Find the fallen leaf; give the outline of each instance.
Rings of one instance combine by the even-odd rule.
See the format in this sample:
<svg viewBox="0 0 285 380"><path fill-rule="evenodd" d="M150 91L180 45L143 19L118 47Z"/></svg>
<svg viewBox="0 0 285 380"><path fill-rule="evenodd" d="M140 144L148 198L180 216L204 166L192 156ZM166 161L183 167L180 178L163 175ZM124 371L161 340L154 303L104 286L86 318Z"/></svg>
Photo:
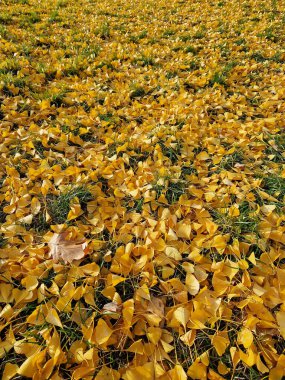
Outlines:
<svg viewBox="0 0 285 380"><path fill-rule="evenodd" d="M59 234L55 233L51 239L48 244L50 248L49 254L55 261L59 261L61 258L65 263L70 263L75 260L78 260L84 257L86 253L87 244L84 239L74 240L67 240L68 232L64 232Z"/></svg>

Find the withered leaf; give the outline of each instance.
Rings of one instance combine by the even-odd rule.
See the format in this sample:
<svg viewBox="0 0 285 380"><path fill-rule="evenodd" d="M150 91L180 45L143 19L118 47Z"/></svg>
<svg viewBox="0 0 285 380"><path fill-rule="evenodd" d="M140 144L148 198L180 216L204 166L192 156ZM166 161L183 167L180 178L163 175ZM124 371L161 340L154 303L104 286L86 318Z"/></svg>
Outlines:
<svg viewBox="0 0 285 380"><path fill-rule="evenodd" d="M87 251L87 244L85 239L68 239L68 232L64 232L59 234L55 233L51 239L48 243L50 249L49 254L55 261L63 260L66 263L70 263L75 260L78 260L84 257Z"/></svg>

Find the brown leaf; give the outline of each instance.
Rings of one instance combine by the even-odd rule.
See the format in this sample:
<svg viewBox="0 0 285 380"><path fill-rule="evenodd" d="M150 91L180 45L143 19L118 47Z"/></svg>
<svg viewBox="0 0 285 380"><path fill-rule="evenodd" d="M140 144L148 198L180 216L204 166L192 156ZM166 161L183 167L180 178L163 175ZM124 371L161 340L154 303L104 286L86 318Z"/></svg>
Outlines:
<svg viewBox="0 0 285 380"><path fill-rule="evenodd" d="M102 310L104 314L114 313L115 314L119 314L121 312L122 306L123 305L120 305L115 302L111 302L104 305Z"/></svg>
<svg viewBox="0 0 285 380"><path fill-rule="evenodd" d="M148 306L147 311L148 311L160 317L160 318L164 318L164 314L165 308L163 301L159 298L155 297L151 297L151 300Z"/></svg>
<svg viewBox="0 0 285 380"><path fill-rule="evenodd" d="M56 261L61 259L65 262L71 263L74 260L78 260L84 257L86 250L87 245L86 241L82 239L78 240L73 239L67 240L68 232L64 232L59 234L55 233L51 239L48 244L50 248L49 255Z"/></svg>

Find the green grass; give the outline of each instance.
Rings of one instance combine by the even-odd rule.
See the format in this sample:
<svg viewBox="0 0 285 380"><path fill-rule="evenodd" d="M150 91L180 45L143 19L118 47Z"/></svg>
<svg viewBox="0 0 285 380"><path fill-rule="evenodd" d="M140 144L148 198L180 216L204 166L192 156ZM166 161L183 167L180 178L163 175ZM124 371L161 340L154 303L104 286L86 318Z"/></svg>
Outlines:
<svg viewBox="0 0 285 380"><path fill-rule="evenodd" d="M265 57L261 52L255 52L251 54L250 58L254 60L259 63L262 63L268 60L270 58Z"/></svg>
<svg viewBox="0 0 285 380"><path fill-rule="evenodd" d="M124 200L124 204L128 212L134 212L141 213L143 208L144 203L144 199L143 197L138 199L133 199L132 197L128 197Z"/></svg>
<svg viewBox="0 0 285 380"><path fill-rule="evenodd" d="M173 181L175 180L170 180L168 184L168 186L166 190L165 196L169 204L172 204L177 202L182 194L184 194L188 185L186 181L179 180Z"/></svg>
<svg viewBox="0 0 285 380"><path fill-rule="evenodd" d="M135 86L133 90L130 95L130 99L133 99L142 97L146 95L146 92L144 88L140 86Z"/></svg>
<svg viewBox="0 0 285 380"><path fill-rule="evenodd" d="M3 90L7 92L9 92L9 87L12 86L17 87L20 89L22 89L26 87L27 83L27 81L25 77L18 77L9 72L9 73L4 74L0 74L0 84L1 82L4 86Z"/></svg>
<svg viewBox="0 0 285 380"><path fill-rule="evenodd" d="M13 19L11 15L7 13L1 13L0 16L0 24L5 25L11 24Z"/></svg>
<svg viewBox="0 0 285 380"><path fill-rule="evenodd" d="M197 54L199 50L198 48L191 45L189 47L188 45L185 49L186 54L187 53L191 53L195 55Z"/></svg>
<svg viewBox="0 0 285 380"><path fill-rule="evenodd" d="M236 238L237 239L244 240L244 234L257 234L258 229L259 219L251 214L252 210L249 202L245 201L239 205L240 216L230 216L227 211L225 213L216 209L210 209L209 211L212 217L214 222L219 225L221 230L223 234L230 234L232 239Z"/></svg>
<svg viewBox="0 0 285 380"><path fill-rule="evenodd" d="M213 85L218 84L224 86L226 85L226 79L225 75L221 72L215 72L209 82L209 86L215 86Z"/></svg>
<svg viewBox="0 0 285 380"><path fill-rule="evenodd" d="M0 249L5 247L8 241L1 233L0 236Z"/></svg>
<svg viewBox="0 0 285 380"><path fill-rule="evenodd" d="M193 36L194 39L203 39L206 35L204 31L197 31Z"/></svg>
<svg viewBox="0 0 285 380"><path fill-rule="evenodd" d="M76 197L78 198L82 208L83 207L86 206L87 202L91 201L93 198L91 193L86 187L82 186L76 186L65 193L58 195L60 196L49 195L46 200L48 213L49 213L52 219L52 223L57 224L61 224L66 222L67 216L70 210L70 204L72 200Z"/></svg>
<svg viewBox="0 0 285 380"><path fill-rule="evenodd" d="M261 185L262 189L270 195L276 198L277 199L284 205L285 199L285 178L279 176L275 174L271 174L269 175L264 177Z"/></svg>
<svg viewBox="0 0 285 380"><path fill-rule="evenodd" d="M131 42L136 43L137 43L142 39L146 37L147 37L147 30L143 30L142 32L137 35L133 35L129 37L131 38L129 38Z"/></svg>
<svg viewBox="0 0 285 380"><path fill-rule="evenodd" d="M107 22L106 22L102 24L96 31L97 36L104 40L109 38L111 36L111 32L109 23Z"/></svg>
<svg viewBox="0 0 285 380"><path fill-rule="evenodd" d="M0 24L0 36L4 39L6 39L8 36L8 32L5 26Z"/></svg>
<svg viewBox="0 0 285 380"><path fill-rule="evenodd" d="M224 86L227 86L227 78L230 72L237 64L235 61L231 61L233 62L228 62L221 71L216 71L213 75L209 82L209 86L213 87L216 83L217 84Z"/></svg>
<svg viewBox="0 0 285 380"><path fill-rule="evenodd" d="M238 150L233 153L229 155L225 155L220 162L218 167L219 171L222 170L230 170L234 168L235 164L241 164L244 160L244 156L242 151L240 150Z"/></svg>
<svg viewBox="0 0 285 380"><path fill-rule="evenodd" d="M48 21L48 23L54 23L62 21L62 20L59 15L59 11L57 6L50 14Z"/></svg>
<svg viewBox="0 0 285 380"><path fill-rule="evenodd" d="M0 63L0 74L9 74L16 75L17 73L21 68L20 64L19 63L16 58L8 58Z"/></svg>
<svg viewBox="0 0 285 380"><path fill-rule="evenodd" d="M172 164L173 164L177 163L180 157L181 153L181 149L182 147L180 142L179 141L177 142L175 147L171 146L167 146L162 140L159 140L159 144L162 152L164 156L169 158Z"/></svg>
<svg viewBox="0 0 285 380"><path fill-rule="evenodd" d="M155 66L156 64L156 63L153 57L149 56L148 56L143 55L139 57L134 59L133 62L135 64L139 65L143 67L148 66Z"/></svg>
<svg viewBox="0 0 285 380"><path fill-rule="evenodd" d="M175 203L179 200L180 196L186 192L188 186L188 182L184 180L178 179L180 180L175 180L166 178L166 182L164 186L158 183L153 183L152 188L156 193L156 200L158 200L161 195L164 194L167 201L170 205Z"/></svg>
<svg viewBox="0 0 285 380"><path fill-rule="evenodd" d="M274 162L281 163L285 163L285 156L283 156L283 155L285 151L285 133L281 133L273 135L270 135L265 139L264 140L266 144L265 154L269 156L274 156L272 160Z"/></svg>
<svg viewBox="0 0 285 380"><path fill-rule="evenodd" d="M166 29L168 30L165 30L162 36L163 37L169 37L175 35L176 33L175 31L171 29Z"/></svg>
<svg viewBox="0 0 285 380"><path fill-rule="evenodd" d="M192 165L185 165L181 167L181 178L184 179L185 179L187 175L197 175L197 169Z"/></svg>

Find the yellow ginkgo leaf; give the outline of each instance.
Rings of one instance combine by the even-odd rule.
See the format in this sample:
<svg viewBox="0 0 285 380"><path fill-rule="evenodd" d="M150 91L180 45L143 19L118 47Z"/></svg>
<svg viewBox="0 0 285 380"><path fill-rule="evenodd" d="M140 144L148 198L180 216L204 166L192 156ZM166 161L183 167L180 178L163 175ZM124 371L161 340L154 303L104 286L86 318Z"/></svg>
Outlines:
<svg viewBox="0 0 285 380"><path fill-rule="evenodd" d="M190 378L190 379L197 380L206 380L207 378L207 368L203 363L196 360L188 369L187 374Z"/></svg>
<svg viewBox="0 0 285 380"><path fill-rule="evenodd" d="M17 364L7 363L6 362L4 369L2 377L3 380L9 380L13 378L17 373L19 368Z"/></svg>
<svg viewBox="0 0 285 380"><path fill-rule="evenodd" d="M104 320L103 318L99 319L98 323L95 329L95 339L98 345L106 345L113 332L113 331Z"/></svg>
<svg viewBox="0 0 285 380"><path fill-rule="evenodd" d="M199 292L200 286L199 282L196 278L192 273L187 273L185 282L187 289L190 294L194 296L195 295Z"/></svg>
<svg viewBox="0 0 285 380"><path fill-rule="evenodd" d="M224 337L223 336L215 335L214 335L211 340L214 347L215 347L216 351L220 357L221 356L224 354L224 353L226 349L230 343L230 341Z"/></svg>
<svg viewBox="0 0 285 380"><path fill-rule="evenodd" d="M40 211L41 207L41 204L37 197L33 197L31 203L31 211L33 215L37 215Z"/></svg>
<svg viewBox="0 0 285 380"><path fill-rule="evenodd" d="M253 335L251 331L247 328L242 328L242 329L238 334L238 343L243 345L245 349L246 348L249 348L253 342Z"/></svg>
<svg viewBox="0 0 285 380"><path fill-rule="evenodd" d="M63 326L57 312L54 308L50 308L45 318L46 322L50 323L56 326L63 328Z"/></svg>
<svg viewBox="0 0 285 380"><path fill-rule="evenodd" d="M67 221L69 221L78 218L81 214L82 216L83 212L79 203L75 203L70 206L70 210L67 216Z"/></svg>

